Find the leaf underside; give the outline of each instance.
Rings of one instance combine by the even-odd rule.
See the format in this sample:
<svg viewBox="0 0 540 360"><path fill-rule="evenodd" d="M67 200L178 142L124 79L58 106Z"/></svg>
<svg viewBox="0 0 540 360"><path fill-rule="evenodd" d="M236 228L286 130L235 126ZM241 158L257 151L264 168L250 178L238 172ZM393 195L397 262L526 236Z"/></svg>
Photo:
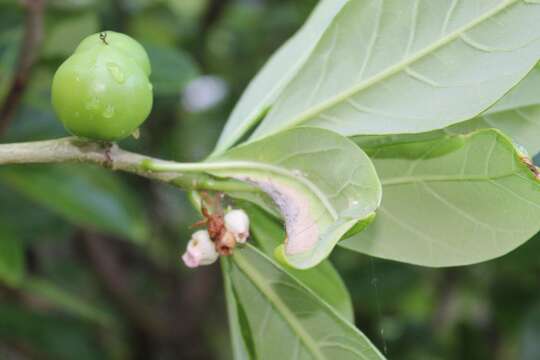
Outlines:
<svg viewBox="0 0 540 360"><path fill-rule="evenodd" d="M540 2L528 0L448 1L444 0L415 1L350 0L333 19L313 51L300 70L278 97L270 112L250 138L258 139L292 126L303 124L327 128L347 136L356 135L424 132L445 127L472 118L489 107L520 81L540 58Z"/></svg>
<svg viewBox="0 0 540 360"><path fill-rule="evenodd" d="M247 358L247 353L251 352L251 358L263 359L289 359L293 360L310 359L385 359L365 336L336 313L332 308L322 301L311 291L289 275L275 263L253 247L249 246L235 252L232 258L225 267L226 275L230 280L231 292L237 305L237 309L241 309L243 316L243 326L248 327L249 331L241 340L251 344L252 348L244 352L243 358Z"/></svg>
<svg viewBox="0 0 540 360"><path fill-rule="evenodd" d="M521 82L493 106L481 115L473 119L453 126L446 130L450 133L467 133L482 128L495 128L499 129L509 136L515 143L524 147L532 157L540 152L540 67L536 66Z"/></svg>
<svg viewBox="0 0 540 360"><path fill-rule="evenodd" d="M257 142L234 148L218 158L213 158L210 163L219 163L223 170L211 170L212 175L235 178L252 184L263 190L277 207L285 223L288 238L285 242L285 257L292 267L303 268L313 267L326 258L340 238L363 219L370 218L379 205L381 197L381 187L372 163L363 151L350 140L328 130L312 128L295 128Z"/></svg>
<svg viewBox="0 0 540 360"><path fill-rule="evenodd" d="M296 279L311 290L319 297L339 313L343 318L352 323L354 322L354 318L352 301L343 281L331 262L327 259L315 267L305 270L299 270L288 267L283 268L290 276ZM270 257L274 257L274 249L281 244L285 236L282 224L259 208L246 202L242 202L240 207L248 213L250 220L250 230L252 237L256 244L257 248Z"/></svg>
<svg viewBox="0 0 540 360"><path fill-rule="evenodd" d="M433 139L447 135L466 134L481 129L495 128L500 130L515 142L526 149L532 157L540 152L540 109L540 97L538 93L540 86L540 66L537 65L521 82L491 107L477 117L441 130L410 135L403 134L358 136L354 138L356 143L363 147L371 148L397 142L409 142Z"/></svg>
<svg viewBox="0 0 540 360"><path fill-rule="evenodd" d="M487 129L464 135L431 134L434 138L417 139L413 134L399 141L378 145L364 146L374 162L383 185L384 197L376 219L365 231L340 243L344 247L371 255L415 264L435 267L465 265L484 261L506 254L529 239L540 229L540 200L539 181L522 159L511 140L497 130Z"/></svg>
<svg viewBox="0 0 540 360"><path fill-rule="evenodd" d="M221 153L230 147L244 135L260 118L287 84L300 68L315 46L322 34L336 14L348 0L322 0L299 31L274 54L251 82L232 112L216 146L215 153Z"/></svg>

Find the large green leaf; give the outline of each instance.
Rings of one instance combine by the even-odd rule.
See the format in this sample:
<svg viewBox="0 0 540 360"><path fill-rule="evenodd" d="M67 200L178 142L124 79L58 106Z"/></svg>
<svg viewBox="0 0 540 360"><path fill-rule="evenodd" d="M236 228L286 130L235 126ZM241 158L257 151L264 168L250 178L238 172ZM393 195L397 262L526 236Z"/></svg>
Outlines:
<svg viewBox="0 0 540 360"><path fill-rule="evenodd" d="M283 269L289 274L311 290L324 301L333 308L345 319L353 323L354 316L351 298L339 274L329 260L325 260L315 267L308 270L299 270L288 267ZM248 212L250 220L250 231L259 248L268 256L272 257L275 249L283 240L286 236L283 227L280 223L257 207L244 203L241 207Z"/></svg>
<svg viewBox="0 0 540 360"><path fill-rule="evenodd" d="M252 341L252 336L249 328L245 323L245 315L242 308L240 307L234 291L229 273L230 265L227 259L222 259L221 262L224 284L224 289L226 301L229 329L233 354L233 358L236 360L249 360L254 358L252 355L254 351L254 345Z"/></svg>
<svg viewBox="0 0 540 360"><path fill-rule="evenodd" d="M540 152L540 67L537 66L513 89L491 108L481 115L473 119L453 126L447 129L448 132L466 133L481 128L496 128L501 130L510 137L518 144L526 148L532 156Z"/></svg>
<svg viewBox="0 0 540 360"><path fill-rule="evenodd" d="M540 5L538 1L506 0L464 1L432 0L422 2L418 0L350 0L334 19L301 69L282 92L265 119L253 134L252 139L257 139L295 125L304 124L329 128L344 135L406 133L429 131L469 119L485 110L523 78L540 57Z"/></svg>
<svg viewBox="0 0 540 360"><path fill-rule="evenodd" d="M469 135L443 135L439 133L422 135L424 139L411 135L393 143L365 146L374 162L383 185L384 197L376 219L365 231L340 243L344 247L379 257L428 266L454 266L480 262L506 254L532 237L540 229L540 182L524 162L510 139L496 129L477 130Z"/></svg>
<svg viewBox="0 0 540 360"><path fill-rule="evenodd" d="M526 108L532 106L540 105L540 98L538 94L540 87L540 63L533 67L530 71L525 78L524 78L513 88L500 99L491 107L483 113L486 114L498 113L519 108Z"/></svg>
<svg viewBox="0 0 540 360"><path fill-rule="evenodd" d="M62 216L74 224L125 237L139 243L143 242L149 237L149 228L141 202L133 193L128 191L116 175L99 168L88 166L62 165L64 166L41 166L3 167L0 171L0 181L23 194L34 201Z"/></svg>
<svg viewBox="0 0 540 360"><path fill-rule="evenodd" d="M350 140L328 130L313 128L295 128L248 145L236 147L219 157L213 159L208 163L213 175L234 178L257 186L270 197L277 206L285 222L288 240L285 241L285 257L292 266L299 268L308 268L316 265L327 257L337 242L353 227L357 231L372 217L380 202L381 196L380 184L373 165L365 153Z"/></svg>
<svg viewBox="0 0 540 360"><path fill-rule="evenodd" d="M224 276L228 277L230 293L234 298L235 310L239 317L235 327L242 333L241 337L236 332L236 341L242 341L243 347L239 347L236 353L238 359L341 359L380 359L384 358L366 337L314 293L269 258L251 246L236 250L231 260L227 260Z"/></svg>
<svg viewBox="0 0 540 360"><path fill-rule="evenodd" d="M0 221L0 282L12 286L18 285L24 277L25 267L23 244L13 231L12 232L9 226Z"/></svg>
<svg viewBox="0 0 540 360"><path fill-rule="evenodd" d="M536 66L523 80L496 103L480 115L472 119L441 130L418 134L411 137L405 134L377 135L358 136L354 140L363 147L403 141L405 139L410 139L434 138L448 134L466 134L479 129L494 128L501 130L517 144L521 145L533 156L540 151L540 96L540 66Z"/></svg>
<svg viewBox="0 0 540 360"><path fill-rule="evenodd" d="M275 53L252 81L241 98L230 116L216 147L216 152L222 152L233 145L247 131L256 123L300 68L311 52L324 31L336 14L348 0L323 0L315 9L310 17L300 30Z"/></svg>

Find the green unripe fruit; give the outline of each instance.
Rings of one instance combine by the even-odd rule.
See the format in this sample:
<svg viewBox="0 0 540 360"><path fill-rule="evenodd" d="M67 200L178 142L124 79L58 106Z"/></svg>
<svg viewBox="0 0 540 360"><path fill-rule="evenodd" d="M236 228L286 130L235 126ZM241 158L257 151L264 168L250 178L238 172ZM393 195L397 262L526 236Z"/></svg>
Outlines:
<svg viewBox="0 0 540 360"><path fill-rule="evenodd" d="M74 54L60 66L54 76L52 86L52 104L58 116L68 131L77 136L95 140L112 141L119 140L130 135L142 124L149 114L152 106L152 87L148 78L150 68L147 56L142 47L132 39L126 36L121 37L117 34L109 39L111 33L107 32L105 38L101 39L99 34L93 35L84 40ZM122 39L124 51L112 45L115 39ZM129 55L130 51L139 52L138 60ZM146 70L139 62L146 58ZM142 57L138 49L142 50Z"/></svg>
<svg viewBox="0 0 540 360"><path fill-rule="evenodd" d="M89 36L82 40L78 47L76 48L75 53L78 53L89 50L93 50L97 47L100 48L108 45L122 52L127 56L133 59L143 70L148 77L150 75L151 71L150 61L146 52L142 45L132 38L130 36L112 31L108 31L104 32L98 33ZM102 34L106 35L104 39L101 39Z"/></svg>

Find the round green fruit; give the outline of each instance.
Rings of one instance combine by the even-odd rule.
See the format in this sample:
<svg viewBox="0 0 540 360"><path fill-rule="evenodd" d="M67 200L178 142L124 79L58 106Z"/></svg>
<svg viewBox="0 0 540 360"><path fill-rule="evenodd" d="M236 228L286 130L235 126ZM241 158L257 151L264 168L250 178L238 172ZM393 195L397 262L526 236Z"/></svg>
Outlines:
<svg viewBox="0 0 540 360"><path fill-rule="evenodd" d="M109 46L114 48L122 52L127 56L132 58L143 70L148 77L151 72L150 60L145 50L142 45L128 35L112 31L104 31L102 32L93 34L83 39L75 51L77 53L104 47Z"/></svg>
<svg viewBox="0 0 540 360"><path fill-rule="evenodd" d="M52 86L52 104L58 116L68 131L77 136L94 140L115 141L126 137L133 133L144 121L149 115L153 103L152 87L148 79L147 72L133 59L117 48L103 43L103 46L97 46L77 51L60 66L54 76Z"/></svg>

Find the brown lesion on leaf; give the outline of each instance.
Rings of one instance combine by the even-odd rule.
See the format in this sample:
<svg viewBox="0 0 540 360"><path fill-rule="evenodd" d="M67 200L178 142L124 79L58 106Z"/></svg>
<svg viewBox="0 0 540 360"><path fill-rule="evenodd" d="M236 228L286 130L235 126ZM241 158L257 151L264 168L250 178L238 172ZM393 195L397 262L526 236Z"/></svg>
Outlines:
<svg viewBox="0 0 540 360"><path fill-rule="evenodd" d="M537 180L540 180L540 170L532 161L529 157L524 156L520 156L520 160L524 163L535 176Z"/></svg>

